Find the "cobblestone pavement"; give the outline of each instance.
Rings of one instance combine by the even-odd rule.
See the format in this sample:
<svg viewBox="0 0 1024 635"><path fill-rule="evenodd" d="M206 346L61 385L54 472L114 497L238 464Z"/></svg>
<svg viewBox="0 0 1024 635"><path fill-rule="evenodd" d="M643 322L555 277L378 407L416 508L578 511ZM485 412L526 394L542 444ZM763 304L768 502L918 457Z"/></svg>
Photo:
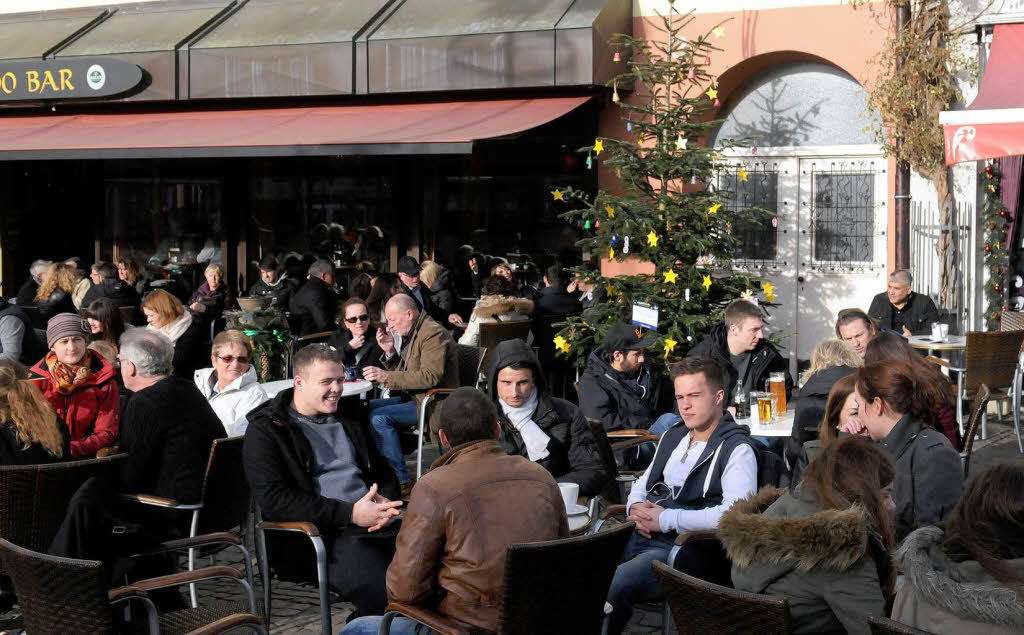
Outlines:
<svg viewBox="0 0 1024 635"><path fill-rule="evenodd" d="M318 592L315 587L298 585L293 583L274 581L273 592L271 632L292 635L315 635L320 633ZM1024 457L1019 451L1011 420L989 422L988 438L976 441L971 464L971 474L976 474L989 466L1002 461L1022 461ZM650 610L638 608L625 632L629 635L647 635L661 632L662 616L660 608L650 604ZM245 598L238 584L228 581L215 581L199 587L200 601L239 601ZM5 632L14 635L21 632L21 615L16 606L12 611L0 616L0 635ZM332 604L333 631L337 633L353 613L353 606L345 601ZM232 549L214 557L215 564L242 565ZM261 597L261 582L257 574L256 585L257 598ZM209 560L203 560L200 565L209 564Z"/></svg>

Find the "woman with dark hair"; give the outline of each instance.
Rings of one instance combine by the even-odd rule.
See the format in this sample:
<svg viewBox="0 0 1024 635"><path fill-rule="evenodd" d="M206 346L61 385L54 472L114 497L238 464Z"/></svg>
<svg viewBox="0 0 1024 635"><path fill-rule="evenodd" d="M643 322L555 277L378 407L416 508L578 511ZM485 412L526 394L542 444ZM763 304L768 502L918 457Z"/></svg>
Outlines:
<svg viewBox="0 0 1024 635"><path fill-rule="evenodd" d="M516 297L513 284L502 276L490 276L485 280L481 291L482 295L474 307L465 331L458 341L462 345L478 346L480 324L485 322L489 323L529 319L534 307L534 301Z"/></svg>
<svg viewBox="0 0 1024 635"><path fill-rule="evenodd" d="M895 459L897 471L893 497L896 503L895 525L897 538L901 539L914 529L941 521L951 512L963 490L963 474L959 456L945 436L933 429L939 407L929 389L931 378L919 374L913 366L899 361L871 363L857 371L855 390L858 416L849 432L865 431L872 439L881 443Z"/></svg>
<svg viewBox="0 0 1024 635"><path fill-rule="evenodd" d="M371 321L381 323L385 322L383 311L385 305L390 298L401 292L402 284L397 274L393 273L383 273L374 280L369 296L366 299Z"/></svg>
<svg viewBox="0 0 1024 635"><path fill-rule="evenodd" d="M864 363L868 364L877 362L902 361L914 367L921 379L920 388L928 399L934 400L937 408L934 427L945 435L955 449L960 447L960 435L956 422L955 405L955 388L937 366L928 362L922 355L910 347L906 340L892 331L882 331L873 337L866 346Z"/></svg>
<svg viewBox="0 0 1024 635"><path fill-rule="evenodd" d="M935 526L923 527L911 533L894 555L894 561L904 575L904 583L896 597L892 617L900 622L937 634L1004 634L1024 632L1024 480L1024 464L1005 463L991 467L972 478L944 528Z"/></svg>
<svg viewBox="0 0 1024 635"><path fill-rule="evenodd" d="M828 395L823 415L819 423L817 440L805 442L792 470L791 481L794 485L798 483L808 464L816 458L826 444L838 438L840 431L860 427L856 420L858 412L854 391L855 386L854 375L850 374L836 381ZM861 431L860 436L866 436L866 432Z"/></svg>
<svg viewBox="0 0 1024 635"><path fill-rule="evenodd" d="M101 340L109 342L117 349L120 338L125 330L122 315L119 308L109 298L101 298L90 303L87 308L82 311L83 318L88 327L89 334L88 341L92 342Z"/></svg>
<svg viewBox="0 0 1024 635"><path fill-rule="evenodd" d="M732 580L737 590L783 597L788 600L793 633L868 633L867 616L884 616L886 598L892 594L894 578L888 555L895 542L891 522L894 467L886 452L876 444L861 437L846 437L827 444L818 458L808 466L803 482L791 494L769 486L733 505L720 519L717 532L732 564Z"/></svg>
<svg viewBox="0 0 1024 635"><path fill-rule="evenodd" d="M350 285L350 298L355 298L365 300L369 297L372 287L373 278L369 273L361 272L352 278Z"/></svg>
<svg viewBox="0 0 1024 635"><path fill-rule="evenodd" d="M361 369L367 366L375 366L379 364L382 351L376 341L377 328L371 324L371 318L366 301L356 297L351 297L342 306L343 322L331 335L328 342L329 346L336 350L345 366L357 366Z"/></svg>

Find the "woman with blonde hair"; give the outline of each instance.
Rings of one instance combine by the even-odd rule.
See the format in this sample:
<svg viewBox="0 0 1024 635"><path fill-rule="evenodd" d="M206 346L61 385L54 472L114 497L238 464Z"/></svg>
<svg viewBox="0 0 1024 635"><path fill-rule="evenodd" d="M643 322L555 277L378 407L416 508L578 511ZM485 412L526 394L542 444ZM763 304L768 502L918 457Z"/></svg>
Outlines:
<svg viewBox="0 0 1024 635"><path fill-rule="evenodd" d="M142 309L148 324L147 328L162 333L170 339L174 347L173 374L184 379L192 380L196 370L205 366L206 347L209 340L207 336L208 331L185 309L178 298L164 290L155 290L146 295L142 302Z"/></svg>
<svg viewBox="0 0 1024 635"><path fill-rule="evenodd" d="M807 432L819 429L830 392L837 381L851 374L864 363L850 345L840 339L826 339L819 343L812 352L810 367L803 377L802 386L799 390L791 436L786 442L785 457L791 469L795 467L803 446L808 437Z"/></svg>
<svg viewBox="0 0 1024 635"><path fill-rule="evenodd" d="M38 388L28 381L28 371L22 364L11 360L0 360L0 465L25 465L57 462L71 457L69 432Z"/></svg>
<svg viewBox="0 0 1024 635"><path fill-rule="evenodd" d="M433 261L424 261L421 265L420 282L430 291L433 303L437 306L447 315L454 311L455 299L450 271L441 265Z"/></svg>
<svg viewBox="0 0 1024 635"><path fill-rule="evenodd" d="M260 385L253 362L251 339L242 332L237 330L225 330L214 337L210 359L213 367L197 370L194 375L195 384L206 398L223 425L229 437L243 435L247 426L246 414L269 398Z"/></svg>
<svg viewBox="0 0 1024 635"><path fill-rule="evenodd" d="M74 271L63 262L57 262L50 265L43 281L36 292L35 301L40 315L45 321L60 313L72 312L76 310L73 303L72 296L78 281Z"/></svg>

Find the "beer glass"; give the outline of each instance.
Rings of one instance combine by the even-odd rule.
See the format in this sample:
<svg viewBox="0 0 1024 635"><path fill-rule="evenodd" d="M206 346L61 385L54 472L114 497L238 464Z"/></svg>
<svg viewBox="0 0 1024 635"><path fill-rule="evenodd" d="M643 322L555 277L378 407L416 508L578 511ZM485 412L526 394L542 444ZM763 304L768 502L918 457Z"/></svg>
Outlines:
<svg viewBox="0 0 1024 635"><path fill-rule="evenodd" d="M787 408L785 378L785 374L781 372L774 372L769 374L770 394L777 399L777 406L773 412L775 416L781 416L787 413Z"/></svg>
<svg viewBox="0 0 1024 635"><path fill-rule="evenodd" d="M758 420L760 424L765 425L769 424L771 422L773 413L772 408L772 394L764 392L759 392L757 395L757 408Z"/></svg>

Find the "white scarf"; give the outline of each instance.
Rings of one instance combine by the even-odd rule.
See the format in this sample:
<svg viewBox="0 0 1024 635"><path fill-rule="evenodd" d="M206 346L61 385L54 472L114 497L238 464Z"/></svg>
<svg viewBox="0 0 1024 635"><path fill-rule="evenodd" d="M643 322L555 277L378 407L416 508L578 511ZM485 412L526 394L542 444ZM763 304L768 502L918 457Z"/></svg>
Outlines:
<svg viewBox="0 0 1024 635"><path fill-rule="evenodd" d="M534 387L529 398L521 407L510 407L503 399L499 398L499 402L505 415L513 426L521 435L526 446L529 460L536 461L546 458L549 454L547 447L550 440L548 436L533 419L538 404L537 389Z"/></svg>
<svg viewBox="0 0 1024 635"><path fill-rule="evenodd" d="M181 317L160 328L156 328L149 324L148 328L166 335L170 340L174 344L192 324L192 315L186 310Z"/></svg>

